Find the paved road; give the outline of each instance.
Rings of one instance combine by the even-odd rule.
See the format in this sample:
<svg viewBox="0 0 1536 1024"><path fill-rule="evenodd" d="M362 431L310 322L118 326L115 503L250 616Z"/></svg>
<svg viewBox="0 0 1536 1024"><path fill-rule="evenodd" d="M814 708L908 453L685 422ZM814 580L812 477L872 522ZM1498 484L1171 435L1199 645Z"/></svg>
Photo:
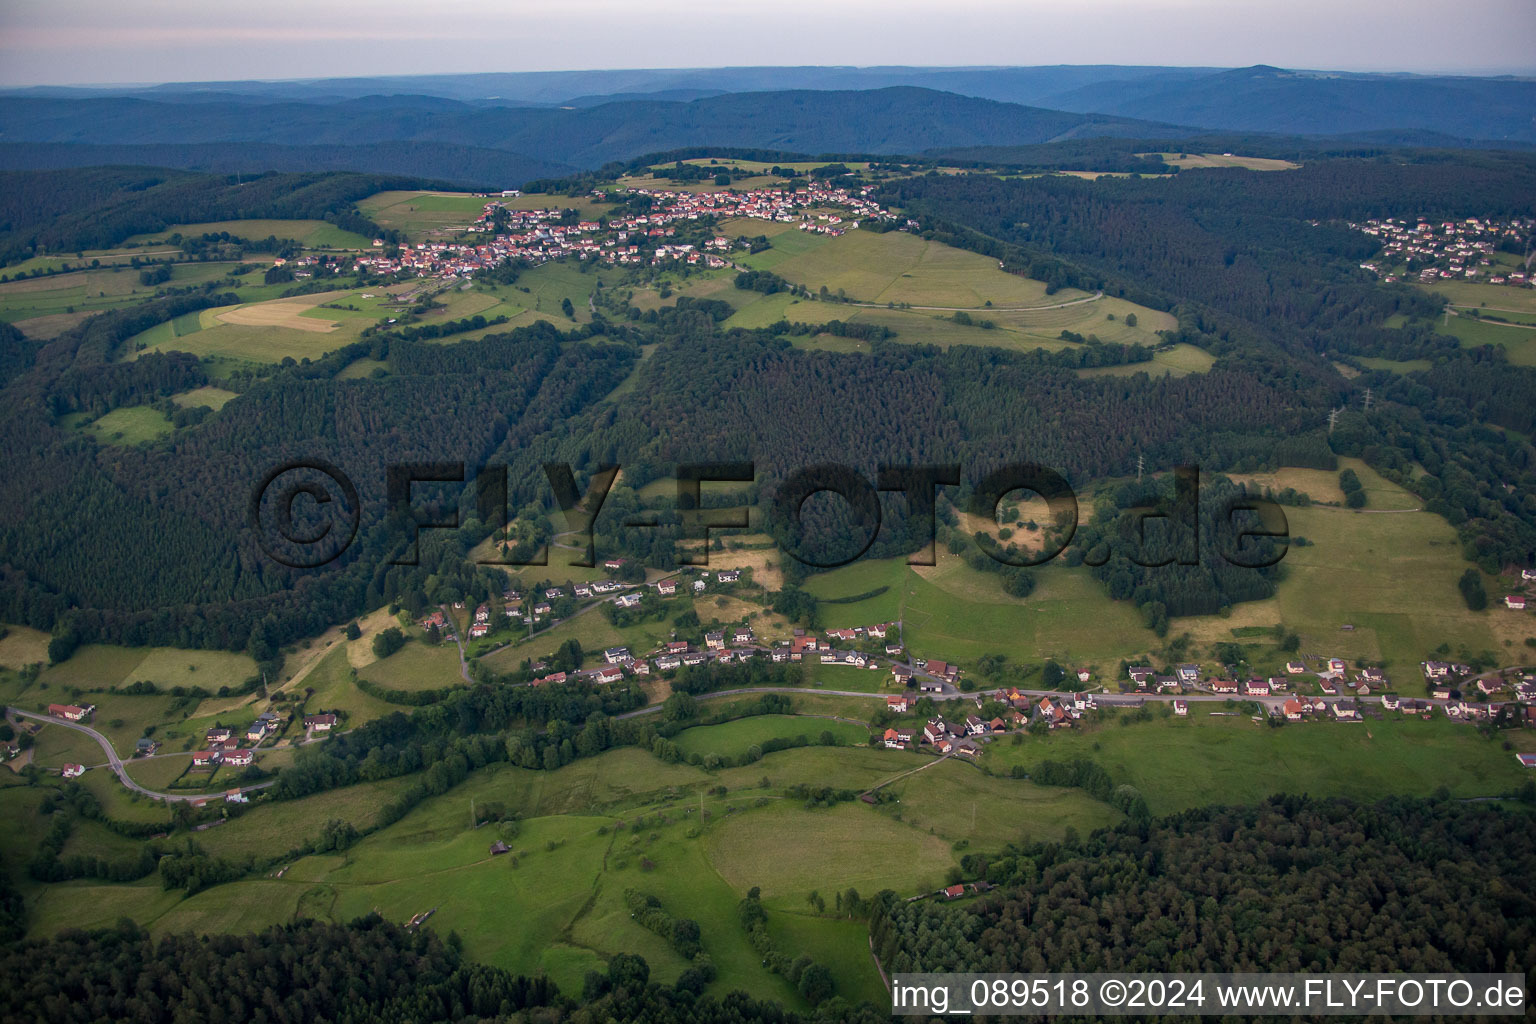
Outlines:
<svg viewBox="0 0 1536 1024"><path fill-rule="evenodd" d="M149 790L140 785L129 776L124 765L107 738L88 726L52 716L34 713L13 707L5 709L8 713L50 724L58 725L81 732L93 738L107 755L109 766L125 787L134 792L156 799L172 802L189 802L206 800L221 794L169 794ZM273 780L239 788L242 793L252 792L273 785Z"/></svg>

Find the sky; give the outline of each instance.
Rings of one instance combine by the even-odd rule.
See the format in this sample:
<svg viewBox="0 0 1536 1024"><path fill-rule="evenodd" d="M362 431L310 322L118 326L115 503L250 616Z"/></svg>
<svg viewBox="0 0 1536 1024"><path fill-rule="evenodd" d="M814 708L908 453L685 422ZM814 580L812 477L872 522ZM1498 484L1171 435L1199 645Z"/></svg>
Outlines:
<svg viewBox="0 0 1536 1024"><path fill-rule="evenodd" d="M0 85L143 83L469 72L786 65L981 65L1116 64L1239 67L1262 63L1296 69L1536 74L1536 0L1208 0L780 0L751 4L735 0L414 0L259 0L0 0Z"/></svg>

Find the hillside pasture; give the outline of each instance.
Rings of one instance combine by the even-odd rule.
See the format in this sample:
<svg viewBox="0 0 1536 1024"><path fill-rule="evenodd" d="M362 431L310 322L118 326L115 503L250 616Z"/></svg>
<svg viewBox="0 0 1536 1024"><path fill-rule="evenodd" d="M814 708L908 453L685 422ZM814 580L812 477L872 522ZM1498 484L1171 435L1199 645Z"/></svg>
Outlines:
<svg viewBox="0 0 1536 1024"><path fill-rule="evenodd" d="M161 231L133 236L126 241L131 245L147 245L164 242L174 233L186 238L199 237L203 235L224 233L250 241L261 241L271 237L292 240L307 248L334 249L362 249L371 247L372 240L341 229L323 220L251 219L174 225Z"/></svg>
<svg viewBox="0 0 1536 1024"><path fill-rule="evenodd" d="M1165 164L1185 170L1224 168L1236 167L1257 171L1277 171L1299 168L1299 164L1281 159L1254 157L1230 154L1203 153L1199 154L1181 153L1138 154L1139 156L1159 156Z"/></svg>

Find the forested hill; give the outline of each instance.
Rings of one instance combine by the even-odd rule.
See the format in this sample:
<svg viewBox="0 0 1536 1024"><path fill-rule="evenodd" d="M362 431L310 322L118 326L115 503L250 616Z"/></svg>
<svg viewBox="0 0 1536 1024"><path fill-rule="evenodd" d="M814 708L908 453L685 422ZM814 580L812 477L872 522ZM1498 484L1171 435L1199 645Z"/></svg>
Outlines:
<svg viewBox="0 0 1536 1024"><path fill-rule="evenodd" d="M591 1024L603 1021L646 1021L652 1024L803 1024L807 1018L738 991L718 999L700 994L704 981L699 970L688 971L674 986L655 983L644 958L622 952L609 958L604 971L589 971L582 992L562 993L544 976L532 978L468 961L458 951L456 934L442 941L428 928L411 931L372 915L343 925L308 920L256 934L215 936L178 934L155 937L127 921L115 928L93 932L67 930L52 939L0 945L0 1019L58 1024L163 1024L170 1021L330 1021L346 1024L404 1021L433 1024L509 1021L524 1024ZM888 1017L867 1003L856 1006L835 998L817 1010L816 1024L877 1024Z"/></svg>
<svg viewBox="0 0 1536 1024"><path fill-rule="evenodd" d="M1329 443L1338 454L1357 455L1423 497L1426 506L1456 523L1468 555L1491 573L1504 564L1528 564L1536 554L1536 527L1528 511L1536 501L1536 478L1528 448L1519 438L1478 429L1479 421L1526 432L1533 422L1528 395L1536 393L1536 368L1508 364L1502 348L1467 349L1428 328L1386 328L1395 314L1428 322L1440 311L1440 300L1406 284L1385 286L1357 264L1377 251L1377 243L1343 222L1374 217L1531 216L1536 213L1536 155L1457 152L1384 158L1321 160L1284 173L1206 172L1157 181L1122 179L1088 182L1057 176L1005 180L989 175L921 176L891 183L880 198L923 216L925 225L948 239L1014 260L1052 283L1098 288L1177 313L1182 331L1197 333L1212 351L1241 355L1240 362L1271 380L1297 379L1323 357L1432 359L1439 365L1431 372L1356 381L1389 397L1366 418L1341 390L1345 411ZM1433 481L1412 479L1414 465L1426 466Z"/></svg>
<svg viewBox="0 0 1536 1024"><path fill-rule="evenodd" d="M291 147L364 147L387 142L437 143L493 149L545 161L589 168L650 152L699 145L774 148L813 153L860 152L903 154L938 147L1027 144L1083 136L1166 138L1188 133L1170 126L1116 117L1061 112L908 87L863 91L798 91L737 93L683 102L639 100L572 109L487 106L419 96L375 96L337 102L266 102L208 97L201 102L157 102L137 97L48 98L0 96L0 136L11 142L106 145L270 144ZM55 148L50 157L58 161L66 151ZM82 150L82 161L95 155Z"/></svg>
<svg viewBox="0 0 1536 1024"><path fill-rule="evenodd" d="M1418 131L1481 140L1536 142L1536 125L1531 118L1536 82L1527 77L1360 73L1279 68L1262 65L1245 68L1061 65L1026 67L978 67L826 66L600 70L168 84L150 88L16 90L14 94L44 96L132 95L148 99L198 102L214 91L258 101L330 101L343 98L414 94L485 104L543 106L587 106L626 98L665 99L772 90L867 90L910 86L1047 109L1108 114L1228 131L1351 135L1383 130L1399 136Z"/></svg>
<svg viewBox="0 0 1536 1024"><path fill-rule="evenodd" d="M1536 959L1536 822L1528 807L1403 800L1372 806L1285 796L1251 808L1206 808L1148 824L1128 823L1077 842L1008 849L1000 856L968 855L968 870L1005 888L968 907L884 901L871 924L875 947L886 971L1042 972L1063 971L1326 971L1525 972Z"/></svg>
<svg viewBox="0 0 1536 1024"><path fill-rule="evenodd" d="M492 148L438 142L392 141L360 145L283 145L261 142L178 144L0 143L0 170L44 170L115 165L165 167L220 174L257 174L269 171L292 172L353 171L441 180L459 187L469 186L499 189L537 179L562 177L578 170L571 165Z"/></svg>
<svg viewBox="0 0 1536 1024"><path fill-rule="evenodd" d="M0 263L22 259L36 251L63 252L111 247L136 234L159 231L171 225L244 219L319 219L368 236L380 230L355 210L354 202L382 190L434 186L419 179L370 174L266 174L253 177L221 176L145 167L93 167L62 171L0 171Z"/></svg>

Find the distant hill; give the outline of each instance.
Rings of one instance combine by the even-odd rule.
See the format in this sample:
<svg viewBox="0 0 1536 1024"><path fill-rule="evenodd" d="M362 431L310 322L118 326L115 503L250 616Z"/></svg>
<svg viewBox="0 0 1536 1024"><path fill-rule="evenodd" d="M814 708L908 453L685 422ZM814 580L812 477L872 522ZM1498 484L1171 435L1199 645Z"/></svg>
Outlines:
<svg viewBox="0 0 1536 1024"><path fill-rule="evenodd" d="M152 100L139 96L48 97L0 96L0 138L7 142L146 147L142 157L150 163L229 168L262 151L243 148L256 144L278 147L262 155L294 168L350 166L352 159L370 159L368 168L481 181L480 174L495 173L495 184L545 174L532 165L592 167L650 152L704 145L824 152L902 154L940 147L1031 144L1086 137L1175 138L1187 129L1113 116L1055 111L908 87L865 91L796 91L724 94L685 102L633 100L580 108L478 106L433 96L376 96L332 102L262 101L203 94L197 102ZM37 160L100 162L99 154L56 148ZM485 150L510 154L504 169ZM429 146L462 147L434 155Z"/></svg>
<svg viewBox="0 0 1536 1024"><path fill-rule="evenodd" d="M368 145L285 146L259 142L234 143L164 144L14 143L0 143L0 170L39 170L110 165L172 168L221 174L282 172L353 171L421 177L484 188L514 187L531 179L563 177L577 170L570 165L530 158L502 150L431 142L385 142Z"/></svg>
<svg viewBox="0 0 1536 1024"><path fill-rule="evenodd" d="M1465 139L1536 142L1536 79L1320 73L1258 66L1166 82L1141 78L1099 81L1039 99L1043 104L1063 110L1090 111L1175 122L1206 128L1308 135L1336 135L1416 129Z"/></svg>
<svg viewBox="0 0 1536 1024"><path fill-rule="evenodd" d="M686 100L719 94L785 91L851 91L911 87L1063 111L1107 114L1219 130L1321 135L1431 132L1458 139L1536 142L1536 79L1308 71L1259 66L1239 69L1097 65L1020 67L773 67L609 70L177 84L148 88L19 90L10 95L77 99L104 95L133 96L164 102L204 102L212 92L248 102L334 102L380 96L423 96L481 106L592 106L620 100Z"/></svg>

